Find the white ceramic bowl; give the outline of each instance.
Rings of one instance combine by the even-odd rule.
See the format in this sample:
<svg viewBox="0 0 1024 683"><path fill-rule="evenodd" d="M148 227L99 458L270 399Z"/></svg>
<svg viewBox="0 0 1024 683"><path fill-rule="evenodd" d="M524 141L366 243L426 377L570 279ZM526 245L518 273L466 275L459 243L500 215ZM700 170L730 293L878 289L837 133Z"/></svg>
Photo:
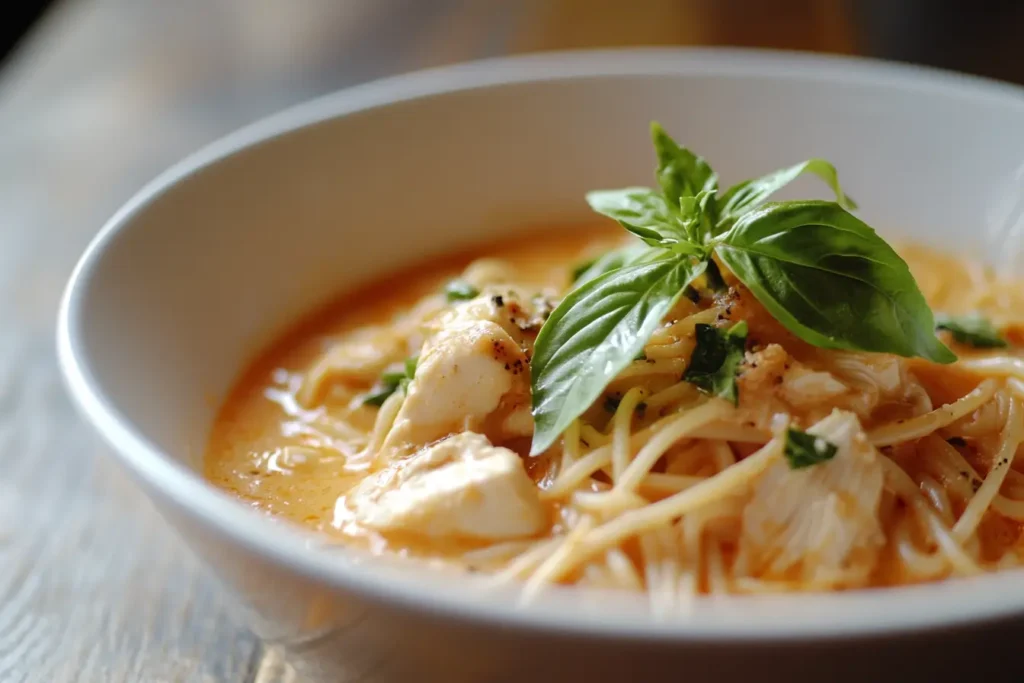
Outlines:
<svg viewBox="0 0 1024 683"><path fill-rule="evenodd" d="M650 183L653 163L646 130L652 118L713 162L727 182L817 155L833 160L869 222L947 248L986 256L985 229L1021 220L1021 164L1024 158L1024 94L1013 87L927 70L856 60L741 51L655 50L545 55L456 66L375 82L304 104L229 136L170 170L141 191L99 232L71 279L60 314L59 350L68 385L82 410L190 545L240 598L258 635L286 646L309 680L515 681L520 680L754 680L750 676L815 675L866 680L972 667L989 652L1014 657L1024 609L1024 574L1016 572L904 589L817 596L702 600L670 618L654 619L641 598L556 589L532 606L518 608L512 595L489 593L474 581L433 575L416 566L373 559L342 549L321 547L316 539L261 516L204 482L196 471L216 408L243 367L292 322L348 287L425 257L522 227L588 217L582 197L586 189ZM818 192L813 182L797 190Z"/></svg>

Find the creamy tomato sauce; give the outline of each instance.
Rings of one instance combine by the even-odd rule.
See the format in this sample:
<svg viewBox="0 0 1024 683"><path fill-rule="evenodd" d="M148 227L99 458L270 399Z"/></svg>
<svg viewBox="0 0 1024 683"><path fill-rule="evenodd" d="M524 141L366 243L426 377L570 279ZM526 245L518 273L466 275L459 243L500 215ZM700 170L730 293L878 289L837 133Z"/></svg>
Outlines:
<svg viewBox="0 0 1024 683"><path fill-rule="evenodd" d="M301 322L264 353L241 377L215 420L205 459L205 477L262 512L371 549L459 563L468 551L491 551L486 542L442 534L429 537L402 529L380 533L352 524L349 505L367 474L351 468L382 410L363 401L380 376L380 369L333 384L313 401L300 390L331 350L351 344L352 336L375 326L392 327L396 319L431 299L435 308L444 285L490 259L509 265L523 302L535 292L555 292L556 299L570 286L572 267L623 243L622 230L603 225L578 228L548 228L413 266L355 290ZM996 322L1011 340L1024 338L1017 320L1024 300L1017 282L998 278L980 265L914 245L900 249L931 306L948 313L982 312ZM782 384L782 375L799 356L811 369L836 371L844 357L803 349L748 297L718 311L747 321L765 343L779 342L749 357L742 380L748 401L768 407ZM961 470L972 466L982 474L965 483L953 478L966 497L992 465L960 447L965 441L932 437L883 451L910 474L900 495L910 496L917 487L936 497L936 510L949 525L965 508L964 499L945 500L939 486L946 471L932 471L936 452ZM742 459L757 451L761 443L727 442L733 437L720 435L673 451L668 465L663 457L650 476L644 494L652 502L678 491L687 478L703 479L722 469L722 460ZM888 585L920 581L922 576L908 574L898 552L928 543L888 492L878 504L889 538L872 572L859 580L866 585ZM976 370L915 360L901 360L930 408L961 400L982 381ZM1014 557L1021 526L1016 520L988 514L977 529L982 561ZM669 414L671 402L695 392L674 369L668 376L636 380L646 365L620 377L646 385L644 396L680 394L663 402L660 414L639 409L633 426L639 428ZM964 434L990 434L975 440L990 450L998 446L999 421L1005 419L1006 404L997 400L966 423ZM646 349L645 363L683 368L694 344L684 334L674 341ZM545 498L541 504L548 536L564 533L571 506ZM867 430L888 419L900 421L917 399L907 400L860 416ZM610 403L599 401L586 416L591 435L606 429L625 388ZM523 458L521 466L538 490L547 487L546 468L558 458ZM720 532L719 564L735 564L737 510L730 510L734 526ZM616 548L627 561L642 567L647 553L634 538ZM566 579L604 585L610 581L606 570L572 573ZM797 419L839 403L832 398L789 409ZM406 347L389 353L393 361L418 354L424 340L413 334ZM493 442L525 457L530 439L500 439ZM824 383L825 392L833 391L830 377L806 369L799 381ZM1024 476L1012 471L1006 487L1015 494L1024 492ZM698 592L713 592L712 581L705 575L696 582ZM598 476L590 481L594 493L607 490L607 479ZM528 534L521 544L542 543L545 535ZM754 581L734 590L767 590ZM957 347L964 360L977 355L973 349ZM714 320L714 309L693 314ZM619 583L632 585L628 575ZM482 564L487 570L502 566Z"/></svg>
<svg viewBox="0 0 1024 683"><path fill-rule="evenodd" d="M301 378L335 338L367 325L382 324L439 288L477 259L494 258L509 262L530 285L564 288L568 283L568 266L621 243L621 230L603 225L583 228L555 227L529 233L402 270L352 292L300 323L269 350L243 375L224 405L214 425L205 461L205 476L216 485L241 497L255 508L328 533L336 531L333 523L336 501L359 479L343 471L344 456L295 464L286 457L285 448L332 444L343 447L344 435L333 434L327 422L332 411L346 411L348 419L370 430L376 412L368 407L348 414L349 401L325 403L311 411L301 408L295 398Z"/></svg>

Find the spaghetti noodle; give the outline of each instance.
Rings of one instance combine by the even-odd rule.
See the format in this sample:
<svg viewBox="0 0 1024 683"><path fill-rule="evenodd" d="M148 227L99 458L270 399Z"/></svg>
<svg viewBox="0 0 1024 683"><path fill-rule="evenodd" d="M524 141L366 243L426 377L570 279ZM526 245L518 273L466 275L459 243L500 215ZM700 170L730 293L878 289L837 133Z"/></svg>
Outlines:
<svg viewBox="0 0 1024 683"><path fill-rule="evenodd" d="M523 581L527 595L559 582L645 592L659 610L697 594L834 590L939 580L1020 565L1024 539L1024 464L1016 458L1024 439L1024 356L1013 347L1024 291L1019 284L973 264L913 246L901 249L932 308L950 313L983 313L1011 341L1011 347L978 350L949 341L961 360L949 366L883 355L813 348L785 331L726 273L730 293L700 302L681 299L651 338L641 356L615 377L604 396L567 428L558 443L535 458L528 456L529 420L519 372L528 361L536 325L565 288L566 254L580 251L570 237L507 250L509 261L476 260L460 275L471 287L472 299L448 301L437 286L446 274L414 277L407 290L388 295L398 316L373 323L369 305L341 317L347 329L327 350L310 333L287 342L252 371L221 414L211 443L207 476L260 507L319 529L344 542L443 561L448 566L493 573L495 581ZM497 466L523 468L533 493L508 488L473 508L500 515L499 498L513 491L543 509L544 523L521 533L514 524L490 535L485 520L416 526L435 513L410 503L386 523L367 524L351 498L373 486L386 488L405 481L441 481L438 470L411 471L404 465L451 434L477 433ZM695 325L744 322L750 327L746 351L738 377L738 405L703 394L682 378L695 351ZM474 346L458 359L468 385L431 372L440 340L470 329L472 342L502 356L509 375L493 375L490 366L472 356ZM791 426L836 446L832 460L798 470L786 462L786 433ZM420 367L377 406L361 403L385 368L420 353ZM438 418L444 404L463 406L465 419ZM453 484L444 515L469 498ZM374 500L382 506L397 493L374 489ZM498 349L496 340L509 338L515 345ZM292 410L274 396L289 395Z"/></svg>

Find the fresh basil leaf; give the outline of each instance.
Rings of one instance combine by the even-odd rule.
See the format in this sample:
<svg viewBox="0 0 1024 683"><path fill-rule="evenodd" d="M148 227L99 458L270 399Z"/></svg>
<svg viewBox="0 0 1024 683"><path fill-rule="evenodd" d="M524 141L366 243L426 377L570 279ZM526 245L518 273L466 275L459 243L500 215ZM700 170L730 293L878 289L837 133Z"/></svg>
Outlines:
<svg viewBox="0 0 1024 683"><path fill-rule="evenodd" d="M727 330L707 324L698 323L695 327L696 344L691 359L683 376L684 380L693 384L706 393L726 399L737 405L738 397L737 375L744 358L747 333L747 324L741 321Z"/></svg>
<svg viewBox="0 0 1024 683"><path fill-rule="evenodd" d="M833 458L838 450L836 445L818 436L792 428L788 428L784 448L784 453L791 469L801 469L825 462Z"/></svg>
<svg viewBox="0 0 1024 683"><path fill-rule="evenodd" d="M608 272L653 256L659 252L643 243L634 243L605 253L597 258L576 266L573 272L573 282L578 286Z"/></svg>
<svg viewBox="0 0 1024 683"><path fill-rule="evenodd" d="M947 330L956 342L978 348L1005 348L1010 344L1000 336L998 332L988 320L978 315L949 316L938 312L935 316L935 323L936 329Z"/></svg>
<svg viewBox="0 0 1024 683"><path fill-rule="evenodd" d="M667 201L674 204L684 197L693 197L704 191L711 199L710 211L714 219L714 197L717 190L717 177L706 161L689 150L677 144L657 122L652 122L650 127L652 141L658 158L657 179Z"/></svg>
<svg viewBox="0 0 1024 683"><path fill-rule="evenodd" d="M548 319L537 338L531 363L534 433L531 454L538 454L549 448L563 431L599 397L607 386L638 354L689 283L704 270L705 263L674 255L668 255L658 260L627 266L611 271L585 283L567 295Z"/></svg>
<svg viewBox="0 0 1024 683"><path fill-rule="evenodd" d="M406 359L401 365L394 364L381 373L380 377L372 389L362 397L362 404L367 405L380 406L393 394L400 389L406 391L410 381L414 378L418 362L418 355Z"/></svg>
<svg viewBox="0 0 1024 683"><path fill-rule="evenodd" d="M887 353L908 357L918 356L940 363L952 363L957 357L935 336L933 315L905 262L874 230L833 202L815 201L772 203L743 216L722 238L715 252L767 310L792 333L817 347Z"/></svg>
<svg viewBox="0 0 1024 683"><path fill-rule="evenodd" d="M454 279L445 284L444 291L447 302L470 300L478 296L480 292L478 288L466 281L461 279Z"/></svg>
<svg viewBox="0 0 1024 683"><path fill-rule="evenodd" d="M656 247L673 248L682 253L697 253L697 247L691 243L685 230L680 222L677 210L667 204L665 198L649 188L626 188L621 190L594 191L587 194L586 199L592 209L619 222L624 228L637 236L647 244Z"/></svg>
<svg viewBox="0 0 1024 683"><path fill-rule="evenodd" d="M836 169L831 163L821 159L810 159L799 164L773 172L763 176L741 182L728 189L720 198L722 231L733 221L743 214L755 209L766 201L773 194L787 185L803 173L812 173L821 178L835 193L837 203L847 209L856 209L856 203L842 191Z"/></svg>
<svg viewBox="0 0 1024 683"><path fill-rule="evenodd" d="M714 191L703 190L693 197L681 197L680 202L680 221L690 241L702 245L706 244L715 232L714 204L715 200Z"/></svg>

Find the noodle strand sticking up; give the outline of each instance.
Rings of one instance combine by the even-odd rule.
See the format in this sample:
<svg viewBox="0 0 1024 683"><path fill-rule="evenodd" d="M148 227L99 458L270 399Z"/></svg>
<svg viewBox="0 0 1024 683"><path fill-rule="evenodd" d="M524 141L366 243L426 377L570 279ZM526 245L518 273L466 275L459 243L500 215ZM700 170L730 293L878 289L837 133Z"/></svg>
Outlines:
<svg viewBox="0 0 1024 683"><path fill-rule="evenodd" d="M1018 400L1011 400L1009 415L1001 437L1001 444L996 452L994 462L988 475L957 521L952 530L952 536L961 543L967 540L977 529L982 517L996 497L1012 465L1022 439L1021 410Z"/></svg>
<svg viewBox="0 0 1024 683"><path fill-rule="evenodd" d="M630 454L629 450L632 422L635 410L642 397L642 388L633 386L625 395L621 401L612 419L613 424L612 479L615 483L619 481L630 462Z"/></svg>
<svg viewBox="0 0 1024 683"><path fill-rule="evenodd" d="M728 406L721 401L711 401L680 416L673 421L663 426L642 448L618 479L613 490L616 493L634 490L669 447L678 442L699 427L726 416L728 412Z"/></svg>
<svg viewBox="0 0 1024 683"><path fill-rule="evenodd" d="M886 446L920 438L944 428L977 410L992 398L998 388L995 380L986 380L973 391L954 403L941 407L929 413L908 420L891 423L871 432L869 437L876 446Z"/></svg>
<svg viewBox="0 0 1024 683"><path fill-rule="evenodd" d="M637 510L626 511L615 519L582 536L557 560L540 569L530 578L533 584L561 579L577 565L590 557L642 532L662 527L688 512L728 495L745 485L775 458L780 457L781 441L774 439L753 455L721 474L675 495Z"/></svg>

